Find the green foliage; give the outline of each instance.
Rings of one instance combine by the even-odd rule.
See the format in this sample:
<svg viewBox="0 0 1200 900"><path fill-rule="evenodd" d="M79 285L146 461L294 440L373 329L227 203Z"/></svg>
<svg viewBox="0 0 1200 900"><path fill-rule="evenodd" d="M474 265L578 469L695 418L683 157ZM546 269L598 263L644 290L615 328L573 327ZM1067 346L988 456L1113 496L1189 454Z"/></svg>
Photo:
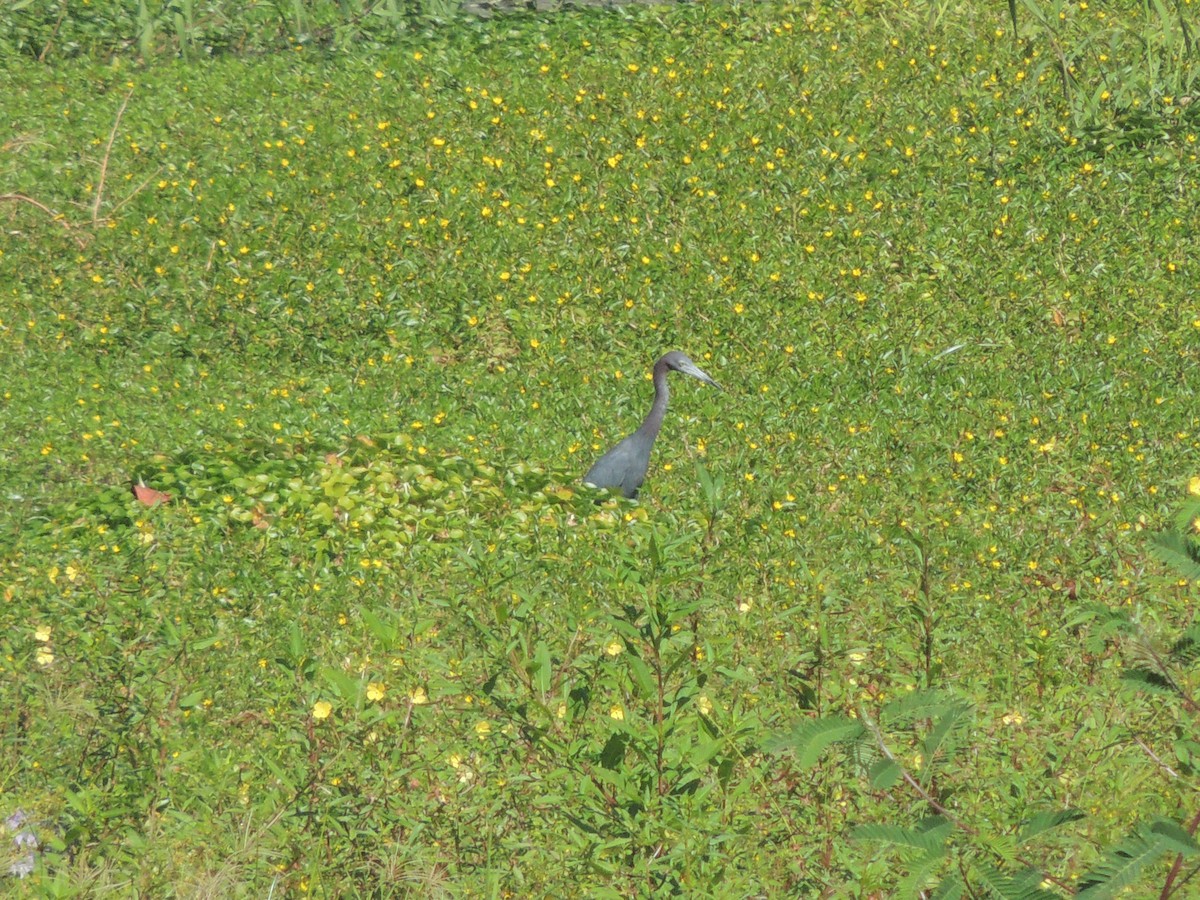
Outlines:
<svg viewBox="0 0 1200 900"><path fill-rule="evenodd" d="M449 0L258 0L248 3L229 0L139 0L135 3L99 2L84 4L19 0L0 11L0 49L49 61L83 55L97 57L134 51L146 61L173 55L186 59L287 49L314 44L338 51L389 44L411 32L423 30L428 24L458 17L458 4Z"/></svg>
<svg viewBox="0 0 1200 900"><path fill-rule="evenodd" d="M1122 141L1141 145L1195 125L1195 113L1190 108L1200 74L1196 52L1194 26L1188 4L1174 0L1153 0L1128 4L1114 15L1107 8L1058 0L1047 4L1029 0L1009 0L1009 12L1015 37L1028 66L1028 77L1039 82L1052 78L1059 84L1077 133L1086 133L1099 147Z"/></svg>
<svg viewBox="0 0 1200 900"><path fill-rule="evenodd" d="M1193 499L1182 505L1175 517L1173 529L1155 535L1153 549L1163 562L1177 571L1182 577L1192 580L1200 579L1200 543L1196 538L1196 523L1200 518L1200 500Z"/></svg>
<svg viewBox="0 0 1200 900"><path fill-rule="evenodd" d="M413 3L93 3L8 4L0 13L5 134L0 140L0 496L0 755L6 816L24 809L38 840L34 873L0 888L19 895L395 896L1035 896L1135 877L1128 891L1193 884L1195 856L1144 823L1194 803L1196 629L1189 572L1148 562L1147 546L1196 468L1195 317L1184 302L1197 253L1191 221L1199 161L1183 95L1156 107L1152 141L1116 112L1094 133L1063 93L1046 32L1021 8L1015 54L1003 4L691 4L435 23ZM641 501L629 504L576 489L580 473L646 412L649 361L674 346L692 353L728 392L675 390ZM1144 23L1144 5L1063 8L1063 52L1093 23L1101 42ZM1104 862L1130 832L1165 848L1136 873ZM1069 87L1141 56L1076 65ZM1175 563L1193 537L1178 521Z"/></svg>
<svg viewBox="0 0 1200 900"><path fill-rule="evenodd" d="M776 737L766 742L765 749L771 750L790 749L795 753L800 766L807 768L815 766L826 749L836 743L855 741L863 736L864 730L860 723L848 717L824 717L818 719L803 721L796 725L790 734Z"/></svg>
<svg viewBox="0 0 1200 900"><path fill-rule="evenodd" d="M856 826L851 833L853 838L860 841L870 841L918 850L928 855L941 855L945 853L947 839L953 828L953 824L940 816L933 816L921 822L914 828L905 828L900 826L875 824Z"/></svg>
<svg viewBox="0 0 1200 900"><path fill-rule="evenodd" d="M1146 868L1166 854L1171 853L1189 857L1200 852L1193 837L1174 823L1160 820L1139 827L1107 852L1101 861L1080 878L1078 896L1090 898L1106 898L1120 896L1126 889L1139 883Z"/></svg>

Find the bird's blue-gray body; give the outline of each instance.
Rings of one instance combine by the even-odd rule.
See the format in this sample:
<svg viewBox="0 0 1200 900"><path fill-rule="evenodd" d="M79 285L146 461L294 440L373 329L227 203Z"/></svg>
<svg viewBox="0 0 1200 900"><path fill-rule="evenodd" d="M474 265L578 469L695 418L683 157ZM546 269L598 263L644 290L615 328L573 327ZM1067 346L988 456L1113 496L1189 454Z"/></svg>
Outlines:
<svg viewBox="0 0 1200 900"><path fill-rule="evenodd" d="M619 490L626 498L635 498L645 479L653 446L662 425L669 398L667 371L680 371L714 386L718 386L714 380L701 370L684 354L676 350L666 354L655 363L653 374L655 397L650 412L637 431L622 440L598 460L583 478L584 483L600 488Z"/></svg>
<svg viewBox="0 0 1200 900"><path fill-rule="evenodd" d="M595 463L584 477L584 482L601 488L619 489L626 498L635 498L644 480L648 469L650 454L656 435L643 433L639 430L621 441Z"/></svg>

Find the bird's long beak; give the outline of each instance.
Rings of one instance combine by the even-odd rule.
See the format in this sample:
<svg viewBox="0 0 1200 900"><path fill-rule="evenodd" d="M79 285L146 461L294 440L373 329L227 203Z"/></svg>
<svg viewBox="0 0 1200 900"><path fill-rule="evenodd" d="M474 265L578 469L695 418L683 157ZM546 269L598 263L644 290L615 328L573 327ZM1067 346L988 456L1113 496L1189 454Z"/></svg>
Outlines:
<svg viewBox="0 0 1200 900"><path fill-rule="evenodd" d="M689 362L679 366L681 371L718 389L723 390L719 384L706 373L693 363Z"/></svg>

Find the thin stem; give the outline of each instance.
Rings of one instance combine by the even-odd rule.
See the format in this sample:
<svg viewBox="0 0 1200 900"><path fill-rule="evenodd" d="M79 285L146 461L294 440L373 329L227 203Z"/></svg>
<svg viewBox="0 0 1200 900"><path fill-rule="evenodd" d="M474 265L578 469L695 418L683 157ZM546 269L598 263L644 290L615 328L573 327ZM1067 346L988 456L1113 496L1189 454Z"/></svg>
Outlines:
<svg viewBox="0 0 1200 900"><path fill-rule="evenodd" d="M55 24L51 34L38 56L37 61L43 63L54 41L69 10L69 4L64 2L58 19Z"/></svg>
<svg viewBox="0 0 1200 900"><path fill-rule="evenodd" d="M93 225L99 224L99 214L102 201L105 181L112 148L120 123L133 92L131 88L127 93L117 112L115 120L107 142L104 155L101 164L92 215Z"/></svg>
<svg viewBox="0 0 1200 900"><path fill-rule="evenodd" d="M1171 777L1177 779L1181 776L1174 770L1151 749L1138 735L1134 734L1133 737L1135 741L1147 755L1150 758Z"/></svg>
<svg viewBox="0 0 1200 900"><path fill-rule="evenodd" d="M23 202L32 205L46 213L52 220L60 223L70 234L81 249L86 248L86 243L73 233L73 227L61 214L57 213L38 201L26 195L18 193L0 194L0 202Z"/></svg>

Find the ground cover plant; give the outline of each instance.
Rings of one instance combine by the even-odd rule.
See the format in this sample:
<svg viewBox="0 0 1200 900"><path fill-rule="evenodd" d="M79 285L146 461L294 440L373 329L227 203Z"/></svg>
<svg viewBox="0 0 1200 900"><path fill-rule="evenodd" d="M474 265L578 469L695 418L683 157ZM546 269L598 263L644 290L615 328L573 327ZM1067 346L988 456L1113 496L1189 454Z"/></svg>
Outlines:
<svg viewBox="0 0 1200 900"><path fill-rule="evenodd" d="M1123 889L1179 897L1194 889L1197 757L1193 596L1197 475L1196 134L1189 94L1191 33L1169 6L1049 6L699 4L368 29L329 13L327 40L286 19L173 19L146 3L147 41L101 3L88 13L2 12L0 237L0 792L5 888L18 896L645 896L1111 896ZM577 478L649 408L648 365L678 347L727 390L678 385L640 501L596 501Z"/></svg>

